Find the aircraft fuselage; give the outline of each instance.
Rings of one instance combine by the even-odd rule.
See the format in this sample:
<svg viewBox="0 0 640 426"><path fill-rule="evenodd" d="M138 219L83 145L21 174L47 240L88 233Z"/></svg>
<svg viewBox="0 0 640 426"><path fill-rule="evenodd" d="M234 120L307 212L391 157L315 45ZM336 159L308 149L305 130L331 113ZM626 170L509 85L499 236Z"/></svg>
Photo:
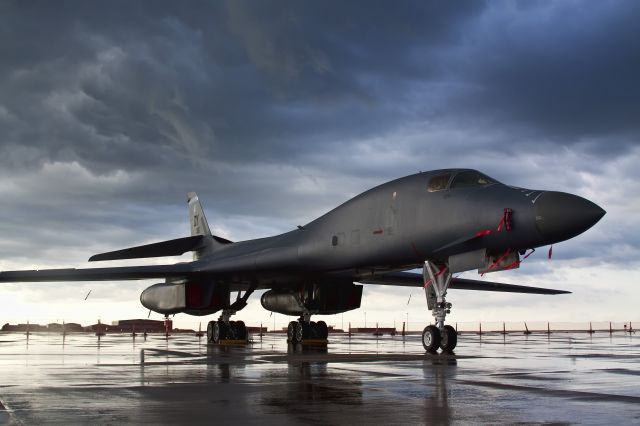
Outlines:
<svg viewBox="0 0 640 426"><path fill-rule="evenodd" d="M300 280L315 280L348 277L352 279L365 278L377 273L420 267L426 259L445 262L449 256L485 248L490 253L498 254L507 250L522 251L562 241L583 232L602 216L605 212L592 202L571 194L515 188L497 182L480 186L449 187L429 192L428 187L431 178L449 173L452 181L458 173L474 171L462 170L440 170L412 175L383 184L357 196L303 227L277 236L240 242L224 246L199 261L201 270L223 275L228 271L227 281L239 283L257 281L260 286L287 285ZM506 208L512 210L510 232L492 232L479 238L473 238L480 232L497 231ZM555 232L545 232L551 227ZM247 274L237 274L242 269Z"/></svg>

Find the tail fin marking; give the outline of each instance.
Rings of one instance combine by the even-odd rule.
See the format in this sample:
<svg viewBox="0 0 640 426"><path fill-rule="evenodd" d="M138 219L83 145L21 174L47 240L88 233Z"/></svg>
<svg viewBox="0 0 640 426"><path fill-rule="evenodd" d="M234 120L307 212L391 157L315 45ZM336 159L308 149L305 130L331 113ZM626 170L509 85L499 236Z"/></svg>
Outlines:
<svg viewBox="0 0 640 426"><path fill-rule="evenodd" d="M212 234L209 227L201 204L196 193L195 192L191 192L187 194L187 199L189 207L189 213L191 233L192 236L199 235L204 235L208 236Z"/></svg>

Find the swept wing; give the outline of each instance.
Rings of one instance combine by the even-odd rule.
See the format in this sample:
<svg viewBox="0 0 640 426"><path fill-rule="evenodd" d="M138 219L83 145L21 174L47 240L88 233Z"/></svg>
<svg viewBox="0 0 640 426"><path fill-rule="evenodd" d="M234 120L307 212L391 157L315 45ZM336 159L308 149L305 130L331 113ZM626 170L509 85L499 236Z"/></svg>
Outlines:
<svg viewBox="0 0 640 426"><path fill-rule="evenodd" d="M196 271L193 264L185 263L183 264L115 267L78 269L72 268L60 269L29 270L0 272L0 282L43 282L66 281L98 281L121 280L133 280L159 278L186 278L198 275L198 271Z"/></svg>
<svg viewBox="0 0 640 426"><path fill-rule="evenodd" d="M459 278L452 278L449 289L458 289L484 291L521 293L554 295L555 294L566 294L571 292L567 291L537 287L509 284L487 281ZM395 272L360 280L361 283L370 284L393 285L398 286L421 287L424 285L424 280L421 274L409 272Z"/></svg>

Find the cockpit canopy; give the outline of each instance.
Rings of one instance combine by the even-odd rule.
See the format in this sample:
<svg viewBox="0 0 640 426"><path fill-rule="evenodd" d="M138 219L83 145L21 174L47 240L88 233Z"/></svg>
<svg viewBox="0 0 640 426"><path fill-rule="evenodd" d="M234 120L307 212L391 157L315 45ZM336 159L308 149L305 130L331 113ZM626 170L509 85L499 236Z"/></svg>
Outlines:
<svg viewBox="0 0 640 426"><path fill-rule="evenodd" d="M449 189L475 187L480 187L492 185L497 183L497 181L475 170L454 171L448 171L431 177L428 184L428 192L434 192Z"/></svg>

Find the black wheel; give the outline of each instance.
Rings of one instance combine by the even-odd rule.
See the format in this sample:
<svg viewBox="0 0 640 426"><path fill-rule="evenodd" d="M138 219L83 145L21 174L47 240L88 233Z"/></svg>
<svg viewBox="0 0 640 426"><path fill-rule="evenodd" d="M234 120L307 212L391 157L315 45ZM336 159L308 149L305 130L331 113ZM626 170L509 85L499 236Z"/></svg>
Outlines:
<svg viewBox="0 0 640 426"><path fill-rule="evenodd" d="M327 324L323 321L318 321L316 325L317 329L318 338L326 340L328 337L328 329Z"/></svg>
<svg viewBox="0 0 640 426"><path fill-rule="evenodd" d="M440 346L443 352L452 352L455 347L456 347L457 343L457 332L453 327L449 325L445 325L442 334L441 332L441 337Z"/></svg>
<svg viewBox="0 0 640 426"><path fill-rule="evenodd" d="M303 323L299 321L295 321L297 322L294 322L295 326L295 342L302 342L304 338L305 334L304 331Z"/></svg>
<svg viewBox="0 0 640 426"><path fill-rule="evenodd" d="M317 323L313 321L309 321L311 322L306 323L308 327L307 336L304 338L315 339L319 338L318 333Z"/></svg>
<svg viewBox="0 0 640 426"><path fill-rule="evenodd" d="M316 334L315 323L308 322L302 321L300 323L302 327L302 340L316 339Z"/></svg>
<svg viewBox="0 0 640 426"><path fill-rule="evenodd" d="M221 338L221 325L222 323L220 321L210 322L211 328L211 340L209 340L213 343L219 343Z"/></svg>
<svg viewBox="0 0 640 426"><path fill-rule="evenodd" d="M207 327L207 342L212 343L213 341L213 330L215 322L213 321L209 321Z"/></svg>
<svg viewBox="0 0 640 426"><path fill-rule="evenodd" d="M236 321L236 326L235 324L236 330L236 338L239 340L247 340L247 331L245 323L242 321Z"/></svg>
<svg viewBox="0 0 640 426"><path fill-rule="evenodd" d="M229 340L236 340L237 338L237 330L236 321L229 321L228 324L222 324L227 327L226 328L227 332L225 337Z"/></svg>
<svg viewBox="0 0 640 426"><path fill-rule="evenodd" d="M230 338L230 324L220 320L221 321L218 321L220 332L220 340L226 340Z"/></svg>
<svg viewBox="0 0 640 426"><path fill-rule="evenodd" d="M292 321L288 324L287 333L287 338L290 343L294 343L295 344L297 342L296 337L296 326L297 322L293 321Z"/></svg>
<svg viewBox="0 0 640 426"><path fill-rule="evenodd" d="M436 352L440 344L441 338L440 331L437 327L433 325L428 325L423 331L422 336L422 340L423 346L427 352Z"/></svg>

